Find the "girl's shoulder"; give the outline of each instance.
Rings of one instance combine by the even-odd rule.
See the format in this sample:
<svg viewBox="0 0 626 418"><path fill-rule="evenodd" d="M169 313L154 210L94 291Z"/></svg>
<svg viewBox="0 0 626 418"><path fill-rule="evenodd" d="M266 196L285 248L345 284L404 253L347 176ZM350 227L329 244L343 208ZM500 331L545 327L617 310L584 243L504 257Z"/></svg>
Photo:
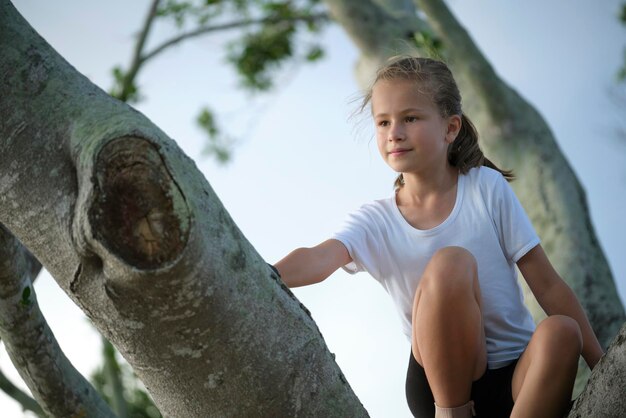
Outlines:
<svg viewBox="0 0 626 418"><path fill-rule="evenodd" d="M502 193L507 186L507 181L503 175L498 171L486 166L472 167L466 175L466 182L469 183L469 187L479 192L484 196L490 196L495 193Z"/></svg>
<svg viewBox="0 0 626 418"><path fill-rule="evenodd" d="M394 218L394 211L397 211L395 200L395 191L393 195L383 198L373 200L365 203L356 209L347 214L344 220L350 223L355 224L372 227L378 227L389 224Z"/></svg>
<svg viewBox="0 0 626 418"><path fill-rule="evenodd" d="M369 216L379 216L386 213L392 211L395 205L395 191L393 194L387 197L382 198L373 200L365 203L360 206L355 212L363 214L367 214Z"/></svg>
<svg viewBox="0 0 626 418"><path fill-rule="evenodd" d="M471 168L466 175L470 181L482 185L492 185L501 181L505 180L503 175L498 171L489 167L485 166L480 166Z"/></svg>
<svg viewBox="0 0 626 418"><path fill-rule="evenodd" d="M467 187L472 195L486 203L488 206L499 200L502 196L507 194L509 187L505 178L499 171L485 166L471 168L466 175L466 179Z"/></svg>

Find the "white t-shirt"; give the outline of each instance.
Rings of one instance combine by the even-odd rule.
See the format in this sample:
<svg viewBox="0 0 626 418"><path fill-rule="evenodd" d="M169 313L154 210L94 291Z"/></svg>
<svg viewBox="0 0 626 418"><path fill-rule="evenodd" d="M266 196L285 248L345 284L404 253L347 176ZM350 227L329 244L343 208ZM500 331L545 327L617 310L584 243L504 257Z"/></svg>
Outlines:
<svg viewBox="0 0 626 418"><path fill-rule="evenodd" d="M516 262L540 242L523 208L501 173L487 167L472 168L466 175L459 175L455 205L447 219L432 229L420 230L413 227L406 221L397 206L395 195L366 204L347 217L341 230L332 236L345 245L353 261L343 268L350 273L366 271L382 284L391 296L400 315L404 334L411 339L411 320L414 294L426 264L437 250L447 246L459 246L468 250L477 259L479 282L482 295L482 311L485 329L489 369L496 369L505 366L520 356L528 343L535 328L533 318L523 303L523 295L517 280Z"/></svg>

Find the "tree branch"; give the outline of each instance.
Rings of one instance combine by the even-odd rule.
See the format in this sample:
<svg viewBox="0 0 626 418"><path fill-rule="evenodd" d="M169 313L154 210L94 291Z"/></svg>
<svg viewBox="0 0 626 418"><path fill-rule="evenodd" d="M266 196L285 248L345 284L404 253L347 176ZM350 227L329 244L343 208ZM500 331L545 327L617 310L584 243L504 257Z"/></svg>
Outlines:
<svg viewBox="0 0 626 418"><path fill-rule="evenodd" d="M12 362L43 409L49 416L77 416L114 417L112 412L93 388L71 364L64 355L42 314L38 306L30 275L31 267L28 253L20 243L4 226L0 224L0 336L3 340Z"/></svg>
<svg viewBox="0 0 626 418"><path fill-rule="evenodd" d="M46 418L46 416L41 408L37 402L31 397L16 386L0 371L0 389L6 394L20 404L24 411L30 411L34 413L38 416L42 418Z"/></svg>
<svg viewBox="0 0 626 418"><path fill-rule="evenodd" d="M247 19L230 22L213 26L203 27L179 35L161 44L145 55L141 59L141 63L148 61L166 49L179 43L184 40L217 31L224 30L234 29L242 27L263 24L271 24L283 22L310 22L320 20L326 20L330 17L325 13L316 13L318 14L296 15L289 18L269 17L257 19Z"/></svg>
<svg viewBox="0 0 626 418"><path fill-rule="evenodd" d="M415 33L429 30L428 23L417 16L414 6L404 1L378 0L364 0L357 2L350 0L324 0L330 11L332 18L338 22L361 52L355 71L355 76L359 85L364 89L369 87L377 70L386 62L389 57L402 54L414 54L421 52L415 40ZM402 5L400 12L392 13L392 5Z"/></svg>
<svg viewBox="0 0 626 418"><path fill-rule="evenodd" d="M626 417L626 398L623 391L626 387L626 321L622 326L619 333L614 339L607 352L593 370L586 388L576 400L568 416L570 418L599 417Z"/></svg>
<svg viewBox="0 0 626 418"><path fill-rule="evenodd" d="M0 1L0 137L0 219L22 240L103 334L113 343L144 383L164 417L215 416L368 416L332 357L312 318L244 237L191 159L149 119L101 91L69 65L25 23L8 0Z"/></svg>
<svg viewBox="0 0 626 418"><path fill-rule="evenodd" d="M142 64L142 52L154 19L155 19L158 6L160 0L153 0L141 31L139 35L137 43L134 50L130 66L124 77L121 91L119 93L117 98L125 102L127 101L135 78Z"/></svg>

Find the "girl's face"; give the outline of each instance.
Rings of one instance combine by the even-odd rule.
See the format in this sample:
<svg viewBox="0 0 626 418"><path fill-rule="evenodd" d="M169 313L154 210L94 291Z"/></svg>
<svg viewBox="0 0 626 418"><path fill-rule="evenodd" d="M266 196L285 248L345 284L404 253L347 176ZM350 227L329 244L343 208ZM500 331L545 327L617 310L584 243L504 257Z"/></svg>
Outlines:
<svg viewBox="0 0 626 418"><path fill-rule="evenodd" d="M454 141L460 128L460 117L455 115L447 118L443 118L429 96L419 92L418 87L414 81L406 80L393 80L389 81L378 81L373 87L371 103L376 129L377 144L382 157L385 161L394 171L402 173L418 173L427 174L433 170L439 170L447 167L447 149L449 144Z"/></svg>

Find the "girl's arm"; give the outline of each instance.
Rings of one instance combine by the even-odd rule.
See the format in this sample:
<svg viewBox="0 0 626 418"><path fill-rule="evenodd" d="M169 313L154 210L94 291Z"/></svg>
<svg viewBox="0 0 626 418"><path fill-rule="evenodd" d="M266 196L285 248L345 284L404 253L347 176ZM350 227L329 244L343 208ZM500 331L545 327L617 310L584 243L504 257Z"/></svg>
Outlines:
<svg viewBox="0 0 626 418"><path fill-rule="evenodd" d="M329 276L340 267L353 261L352 260L346 248L340 241L333 239L329 239L314 247L310 248L298 248L279 261L275 265L284 283L290 288L308 285L321 282Z"/></svg>
<svg viewBox="0 0 626 418"><path fill-rule="evenodd" d="M522 274L540 305L548 315L560 314L568 316L577 321L581 330L583 339L583 345L582 356L592 370L603 354L603 350L597 339L583 310L574 293L558 274L549 261L541 245L537 245L519 260L517 264Z"/></svg>

